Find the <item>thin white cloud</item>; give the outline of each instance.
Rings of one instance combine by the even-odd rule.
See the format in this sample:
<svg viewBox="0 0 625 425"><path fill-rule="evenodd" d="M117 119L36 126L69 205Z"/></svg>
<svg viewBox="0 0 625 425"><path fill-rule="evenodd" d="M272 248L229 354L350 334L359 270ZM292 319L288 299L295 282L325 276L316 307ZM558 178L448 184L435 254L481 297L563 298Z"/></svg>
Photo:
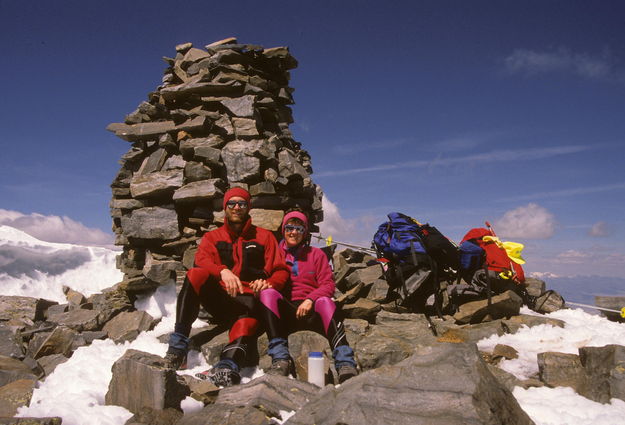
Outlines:
<svg viewBox="0 0 625 425"><path fill-rule="evenodd" d="M599 186L582 187L567 189L557 191L539 192L531 194L515 196L511 197L500 198L496 201L524 201L542 199L548 199L556 197L564 197L580 195L625 189L625 182L618 183Z"/></svg>
<svg viewBox="0 0 625 425"><path fill-rule="evenodd" d="M520 73L528 75L542 74L555 72L570 73L584 78L593 79L614 81L622 83L625 82L623 71L615 69L612 58L608 50L599 55L594 56L583 53L575 53L565 47L554 51L537 51L526 49L518 49L504 59L504 64L507 70L512 73Z"/></svg>
<svg viewBox="0 0 625 425"><path fill-rule="evenodd" d="M498 220L495 223L498 235L502 237L510 238L531 239L548 239L554 235L557 223L553 214L543 207L533 203L508 211Z"/></svg>
<svg viewBox="0 0 625 425"><path fill-rule="evenodd" d="M46 242L68 243L95 246L102 246L111 247L114 238L112 234L108 234L99 229L90 228L65 216L61 217L53 215L44 215L36 213L26 214L15 211L0 209L0 224L10 226L23 231L36 238Z"/></svg>
<svg viewBox="0 0 625 425"><path fill-rule="evenodd" d="M576 145L566 145L557 147L543 148L534 148L519 150L500 150L457 157L442 158L438 157L430 160L420 160L382 164L373 166L339 170L323 171L316 174L315 177L329 177L381 171L427 167L434 163L438 166L450 165L468 163L483 163L509 161L532 160L536 160L548 158L555 156L577 153L592 149L588 146Z"/></svg>
<svg viewBox="0 0 625 425"><path fill-rule="evenodd" d="M611 232L611 228L609 224L603 221L600 221L592 225L588 232L588 235L592 237L605 237L609 236Z"/></svg>
<svg viewBox="0 0 625 425"><path fill-rule="evenodd" d="M333 153L344 155L364 152L367 151L372 151L386 149L402 146L408 143L408 139L390 139L392 140L387 140L371 142L366 142L334 145L332 148Z"/></svg>

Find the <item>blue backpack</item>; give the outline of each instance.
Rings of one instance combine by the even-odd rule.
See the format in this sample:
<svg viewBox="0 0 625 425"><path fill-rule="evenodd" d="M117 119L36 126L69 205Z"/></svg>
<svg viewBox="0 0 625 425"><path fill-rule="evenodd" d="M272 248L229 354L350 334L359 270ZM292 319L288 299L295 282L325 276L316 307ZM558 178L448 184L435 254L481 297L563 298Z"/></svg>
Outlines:
<svg viewBox="0 0 625 425"><path fill-rule="evenodd" d="M397 212L393 212L388 214L389 221L381 224L374 236L373 241L374 246L378 253L388 260L395 261L401 263L405 262L407 258L411 257L413 253L427 254L420 237L420 225L417 221L406 215Z"/></svg>

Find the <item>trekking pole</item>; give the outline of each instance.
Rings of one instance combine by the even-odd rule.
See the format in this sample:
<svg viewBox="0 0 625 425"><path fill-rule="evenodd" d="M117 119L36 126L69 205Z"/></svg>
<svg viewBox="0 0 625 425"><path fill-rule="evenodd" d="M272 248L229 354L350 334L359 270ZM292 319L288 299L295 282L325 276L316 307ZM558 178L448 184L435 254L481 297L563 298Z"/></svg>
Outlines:
<svg viewBox="0 0 625 425"><path fill-rule="evenodd" d="M594 306L586 304L565 301L565 303L570 305L589 308L598 310L603 311L617 313L623 318L625 318L625 307L621 308L621 310L610 309L601 307Z"/></svg>
<svg viewBox="0 0 625 425"><path fill-rule="evenodd" d="M317 240L324 241L329 245L333 243L335 244L344 246L366 252L375 254L377 252L371 248L367 248L353 244L342 242L337 241L333 240L331 236L327 238L322 237L324 236L319 235L315 235L311 234L311 237L313 237L317 239Z"/></svg>

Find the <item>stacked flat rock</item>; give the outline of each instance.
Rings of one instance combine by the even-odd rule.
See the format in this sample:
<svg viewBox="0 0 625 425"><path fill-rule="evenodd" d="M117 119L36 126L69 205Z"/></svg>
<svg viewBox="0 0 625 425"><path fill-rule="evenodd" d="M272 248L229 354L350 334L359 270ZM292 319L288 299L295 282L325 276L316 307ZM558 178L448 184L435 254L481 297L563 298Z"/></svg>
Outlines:
<svg viewBox="0 0 625 425"><path fill-rule="evenodd" d="M223 222L222 202L225 191L232 187L243 187L252 194L251 216L254 224L274 231L278 231L285 211L296 206L309 213L314 224L323 220L321 205L322 191L311 179L312 170L310 156L292 136L289 126L293 121L290 107L293 89L288 86L289 70L298 66L286 47L265 49L259 46L238 43L231 37L198 49L187 43L176 46L176 58L164 58L168 65L161 85L121 123L112 123L106 128L133 145L120 161L121 168L111 185L113 196L110 204L116 243L124 247L117 264L124 273L130 289L141 291L169 283L191 266L198 241L205 232L214 229Z"/></svg>

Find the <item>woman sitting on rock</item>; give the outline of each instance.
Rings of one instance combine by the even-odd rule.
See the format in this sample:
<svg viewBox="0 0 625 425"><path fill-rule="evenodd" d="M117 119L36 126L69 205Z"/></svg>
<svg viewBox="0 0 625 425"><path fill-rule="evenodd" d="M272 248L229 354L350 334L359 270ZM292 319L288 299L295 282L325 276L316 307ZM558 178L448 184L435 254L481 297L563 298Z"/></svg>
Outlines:
<svg viewBox="0 0 625 425"><path fill-rule="evenodd" d="M332 272L325 254L321 249L309 246L308 219L301 211L292 211L285 215L282 225L282 231L284 238L280 243L280 248L284 250L287 264L291 267L291 279L292 283L290 296L286 296L272 288L264 290L259 294L269 341L268 353L272 358L272 364L267 373L286 376L294 371L294 364L288 349L288 334L300 330L311 330L326 336L331 348L340 383L356 375L357 371L353 351L347 341L343 324L339 316L340 312L331 298L336 290Z"/></svg>

